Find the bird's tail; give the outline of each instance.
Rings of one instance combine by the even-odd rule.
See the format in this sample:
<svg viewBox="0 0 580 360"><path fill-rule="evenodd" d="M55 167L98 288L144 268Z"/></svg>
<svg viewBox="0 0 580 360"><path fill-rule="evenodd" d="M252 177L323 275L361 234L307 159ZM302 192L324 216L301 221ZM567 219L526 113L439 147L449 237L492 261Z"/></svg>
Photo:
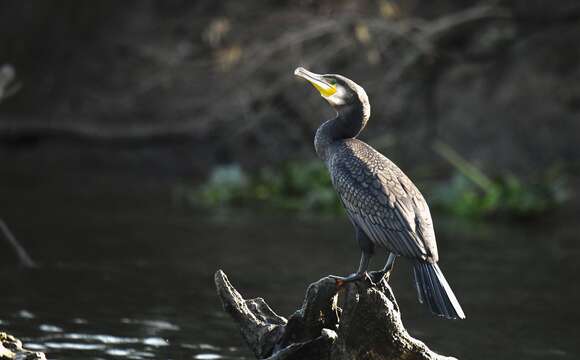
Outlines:
<svg viewBox="0 0 580 360"><path fill-rule="evenodd" d="M418 294L418 298L421 303L426 303L434 314L450 319L464 319L465 315L461 307L454 294L437 264L423 261L415 261L413 267L415 282Z"/></svg>

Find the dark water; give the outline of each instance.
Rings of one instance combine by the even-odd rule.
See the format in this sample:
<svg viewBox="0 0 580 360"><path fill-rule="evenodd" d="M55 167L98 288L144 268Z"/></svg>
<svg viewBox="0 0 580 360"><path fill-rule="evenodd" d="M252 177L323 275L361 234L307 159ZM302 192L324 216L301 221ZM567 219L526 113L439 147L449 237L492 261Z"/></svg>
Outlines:
<svg viewBox="0 0 580 360"><path fill-rule="evenodd" d="M4 174L0 191L0 214L43 267L36 270L17 269L8 246L0 242L0 328L22 338L29 348L45 351L50 359L253 359L242 342L237 329L222 311L213 287L213 272L223 268L246 297L263 296L281 315L287 315L300 305L306 285L327 274L345 274L354 270L358 255L349 224L343 219L286 219L238 214L208 219L172 202L170 181L158 182L131 177L100 177L93 175L37 176L32 171L21 174ZM578 235L580 222L572 219L538 221L524 224L468 224L442 219L435 213L442 268L468 315L466 321L447 321L432 317L416 300L407 263L397 262L392 285L402 310L404 322L411 333L442 353L468 359L580 359L580 287L578 281L580 250ZM373 264L379 268L382 257Z"/></svg>

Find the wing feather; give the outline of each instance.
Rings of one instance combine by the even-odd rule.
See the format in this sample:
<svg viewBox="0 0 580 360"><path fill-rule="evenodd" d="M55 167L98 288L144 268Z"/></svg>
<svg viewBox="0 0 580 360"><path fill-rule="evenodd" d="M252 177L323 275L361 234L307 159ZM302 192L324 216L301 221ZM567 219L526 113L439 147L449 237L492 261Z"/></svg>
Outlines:
<svg viewBox="0 0 580 360"><path fill-rule="evenodd" d="M355 139L346 140L328 161L333 183L346 210L353 223L360 227L373 243L395 253L406 257L437 260L437 251L432 222L428 207L423 197L413 184L396 165L366 144Z"/></svg>

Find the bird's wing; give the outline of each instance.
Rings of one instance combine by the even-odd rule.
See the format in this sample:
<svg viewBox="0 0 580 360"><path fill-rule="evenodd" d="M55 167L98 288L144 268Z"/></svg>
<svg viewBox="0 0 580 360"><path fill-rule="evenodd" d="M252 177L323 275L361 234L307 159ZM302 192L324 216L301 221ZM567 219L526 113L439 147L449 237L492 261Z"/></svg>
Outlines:
<svg viewBox="0 0 580 360"><path fill-rule="evenodd" d="M395 253L406 257L437 260L437 249L432 222L428 207L423 197L410 180L389 160L362 142L365 146L361 148L344 147L329 163L333 183L349 216L356 225L360 227L374 244L384 247Z"/></svg>

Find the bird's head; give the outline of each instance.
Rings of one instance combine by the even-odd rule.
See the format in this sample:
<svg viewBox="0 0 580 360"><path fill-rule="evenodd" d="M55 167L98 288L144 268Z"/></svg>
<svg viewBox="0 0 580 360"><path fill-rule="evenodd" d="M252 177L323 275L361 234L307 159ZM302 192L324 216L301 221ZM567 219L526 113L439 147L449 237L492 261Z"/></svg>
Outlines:
<svg viewBox="0 0 580 360"><path fill-rule="evenodd" d="M359 106L368 107L368 98L366 93L363 88L351 80L341 75L335 74L317 74L309 71L302 67L298 67L294 72L294 75L305 79L311 83L319 92L322 97L329 102L329 104L339 112L344 108L355 106Z"/></svg>

